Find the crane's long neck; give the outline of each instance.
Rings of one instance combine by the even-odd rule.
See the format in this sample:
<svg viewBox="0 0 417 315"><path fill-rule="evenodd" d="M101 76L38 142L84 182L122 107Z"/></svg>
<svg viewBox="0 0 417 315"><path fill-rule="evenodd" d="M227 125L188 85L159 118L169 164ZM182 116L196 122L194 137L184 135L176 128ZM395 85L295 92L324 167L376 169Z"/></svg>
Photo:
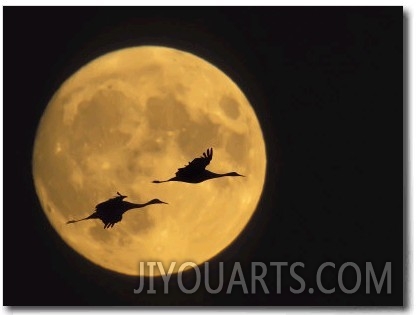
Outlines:
<svg viewBox="0 0 417 315"><path fill-rule="evenodd" d="M208 171L207 172L211 174L209 175L213 178L216 178L228 176L236 176L236 173L235 172L221 173L222 174L215 173Z"/></svg>
<svg viewBox="0 0 417 315"><path fill-rule="evenodd" d="M132 209L147 207L145 206L152 204L152 202L150 201L146 203L142 204L132 203L125 201L124 202L124 212L125 212Z"/></svg>

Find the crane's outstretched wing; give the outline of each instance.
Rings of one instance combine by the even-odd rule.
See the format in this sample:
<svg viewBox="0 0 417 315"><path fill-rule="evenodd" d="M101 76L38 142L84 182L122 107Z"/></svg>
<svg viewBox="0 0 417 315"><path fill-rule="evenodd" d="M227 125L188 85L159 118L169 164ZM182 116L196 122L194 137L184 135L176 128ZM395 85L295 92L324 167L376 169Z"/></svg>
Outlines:
<svg viewBox="0 0 417 315"><path fill-rule="evenodd" d="M96 205L96 207L95 211L98 212L103 212L112 211L120 206L123 202L122 200L127 197L122 195L118 192L117 191L118 196L112 198L100 203Z"/></svg>
<svg viewBox="0 0 417 315"><path fill-rule="evenodd" d="M182 176L193 175L200 172L204 171L207 165L209 165L211 160L212 160L213 154L213 149L211 148L204 152L201 157L197 158L190 162L182 168L179 168L175 175L178 176Z"/></svg>

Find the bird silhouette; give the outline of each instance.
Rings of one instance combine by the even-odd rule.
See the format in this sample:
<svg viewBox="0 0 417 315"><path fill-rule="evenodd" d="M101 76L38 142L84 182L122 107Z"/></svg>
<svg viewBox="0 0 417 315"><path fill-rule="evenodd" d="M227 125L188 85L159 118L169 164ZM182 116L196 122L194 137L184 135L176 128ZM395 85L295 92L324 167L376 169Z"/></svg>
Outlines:
<svg viewBox="0 0 417 315"><path fill-rule="evenodd" d="M124 213L129 210L137 208L142 208L152 204L168 204L158 199L153 199L146 203L142 204L131 203L122 200L128 196L124 196L117 192L118 196L110 199L104 202L97 204L96 207L95 212L89 216L85 218L77 220L71 220L66 223L68 224L75 223L80 221L92 219L100 219L104 224L104 229L111 227L113 227L116 223L121 221Z"/></svg>
<svg viewBox="0 0 417 315"><path fill-rule="evenodd" d="M201 157L197 158L190 162L182 168L179 168L174 177L164 181L154 180L153 183L162 183L172 181L177 181L189 183L193 183L193 184L216 178L227 176L244 176L234 172L220 174L214 173L205 169L207 165L209 165L212 159L213 155L213 149L211 148L204 152Z"/></svg>

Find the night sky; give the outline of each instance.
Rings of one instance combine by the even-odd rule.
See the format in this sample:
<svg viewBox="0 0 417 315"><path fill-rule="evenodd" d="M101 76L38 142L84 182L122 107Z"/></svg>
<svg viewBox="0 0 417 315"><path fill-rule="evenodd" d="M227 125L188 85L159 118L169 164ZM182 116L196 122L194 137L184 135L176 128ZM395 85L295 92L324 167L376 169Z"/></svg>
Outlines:
<svg viewBox="0 0 417 315"><path fill-rule="evenodd" d="M4 7L4 14L4 260L4 305L11 305L309 305L324 306L347 305L403 305L403 184L408 169L403 169L406 138L403 120L407 113L403 97L403 7L377 8L268 7L198 8L151 8ZM257 286L257 294L246 294L238 287L230 294L225 294L227 284L221 293L210 295L203 287L191 296L179 291L173 275L169 295L163 295L163 281L156 280L157 295L132 294L138 283L138 277L129 277L105 270L86 260L65 244L49 223L41 208L34 189L31 165L32 151L37 125L48 101L63 82L80 67L106 52L125 47L148 44L169 46L191 52L216 65L239 85L255 109L264 134L268 159L265 187L255 215L239 238L210 262L214 273L218 262L225 261L225 280L229 279L234 262L240 261L245 275L250 275L250 262L303 262L306 266L296 272L305 279L307 289L315 286L316 269L324 262L334 262L338 268L345 262L355 262L364 272L366 262L372 262L378 278L387 262L392 262L392 294L374 294L366 294L364 284L355 294L345 294L337 286L334 294L326 295L321 292L296 294L290 292L289 287L299 288L299 283L289 276L288 267L282 278L282 294L275 294L276 271L269 267L266 283L271 292L267 295ZM324 283L329 287L337 285L337 273L330 268ZM352 270L346 270L345 286L352 288L356 280ZM189 272L184 275L185 284L192 287L194 275Z"/></svg>

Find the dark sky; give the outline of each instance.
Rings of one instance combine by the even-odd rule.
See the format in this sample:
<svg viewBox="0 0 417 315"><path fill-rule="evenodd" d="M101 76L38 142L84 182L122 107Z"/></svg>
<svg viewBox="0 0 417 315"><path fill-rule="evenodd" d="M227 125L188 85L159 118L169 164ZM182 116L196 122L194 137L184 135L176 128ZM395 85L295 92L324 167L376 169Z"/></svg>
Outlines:
<svg viewBox="0 0 417 315"><path fill-rule="evenodd" d="M403 305L403 190L404 134L403 117L408 113L403 105L403 7L378 8L318 7L165 8L139 7L126 8L28 7L4 7L4 301L6 305L329 305ZM306 267L299 271L308 287L314 286L316 269L325 261L334 262L338 268L345 262L355 262L363 272L366 262L371 262L379 276L386 262L392 262L392 294L365 294L364 284L355 294L347 295L337 288L334 294L292 294L288 286L298 288L299 284L288 275L282 277L282 294L245 294L237 288L230 296L223 293L212 295L202 290L191 296L181 293L173 284L169 295L133 295L132 290L137 287L138 278L125 276L101 269L80 256L64 243L50 225L42 211L33 186L31 171L31 154L37 125L47 103L60 84L81 66L104 53L120 48L145 44L160 44L192 52L218 66L240 86L253 105L264 132L268 159L265 189L255 215L243 234L214 260L225 262L227 280L234 262L240 261L246 276L250 271L250 262L303 262ZM270 268L266 282L271 292L275 291L276 275ZM346 286L353 287L356 276L346 270ZM326 278L331 287L336 283L336 273L329 273ZM192 274L186 273L184 282L193 284ZM155 285L162 292L162 281Z"/></svg>

